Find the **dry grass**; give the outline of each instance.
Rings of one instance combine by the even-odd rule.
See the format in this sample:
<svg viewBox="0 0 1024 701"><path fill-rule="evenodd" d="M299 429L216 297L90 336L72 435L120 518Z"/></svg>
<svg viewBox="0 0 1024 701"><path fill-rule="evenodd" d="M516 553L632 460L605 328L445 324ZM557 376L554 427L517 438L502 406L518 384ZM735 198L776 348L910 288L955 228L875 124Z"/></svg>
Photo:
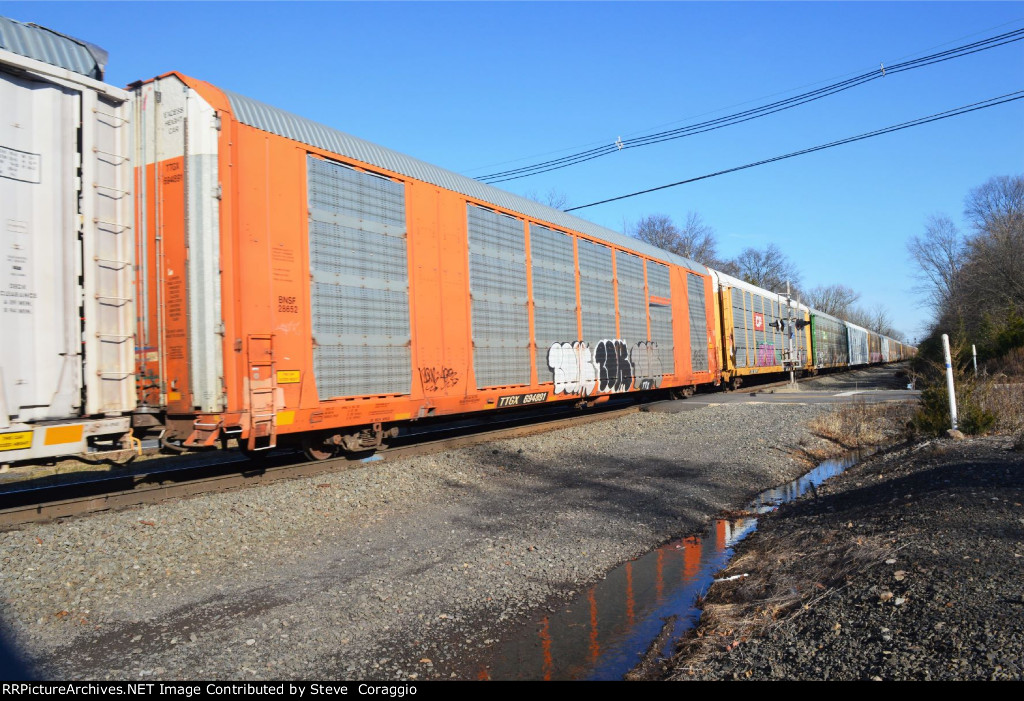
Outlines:
<svg viewBox="0 0 1024 701"><path fill-rule="evenodd" d="M774 536L761 532L751 539L749 546L719 577L747 574L745 578L716 584L701 603L703 610L700 625L696 633L682 642L675 660L675 678L684 678L695 673L709 655L719 651L728 651L754 637L786 624L805 611L824 603L866 567L885 561L891 554L891 544L880 535L876 537L846 533L807 534L795 541L791 535Z"/></svg>
<svg viewBox="0 0 1024 701"><path fill-rule="evenodd" d="M987 362L985 368L991 375L1004 377L1015 378L1018 382L1024 379L1024 347L1013 348L1003 356L995 360Z"/></svg>
<svg viewBox="0 0 1024 701"><path fill-rule="evenodd" d="M804 454L815 460L826 459L842 452L853 450L895 444L907 436L907 424L914 415L915 407L912 403L899 402L868 403L859 401L841 405L811 421L809 427L814 436L826 440L827 444L813 448L803 447Z"/></svg>
<svg viewBox="0 0 1024 701"><path fill-rule="evenodd" d="M996 417L994 432L999 434L1019 436L1024 435L1024 383L1013 384L993 382L985 382L978 385L978 401L982 408L992 412Z"/></svg>

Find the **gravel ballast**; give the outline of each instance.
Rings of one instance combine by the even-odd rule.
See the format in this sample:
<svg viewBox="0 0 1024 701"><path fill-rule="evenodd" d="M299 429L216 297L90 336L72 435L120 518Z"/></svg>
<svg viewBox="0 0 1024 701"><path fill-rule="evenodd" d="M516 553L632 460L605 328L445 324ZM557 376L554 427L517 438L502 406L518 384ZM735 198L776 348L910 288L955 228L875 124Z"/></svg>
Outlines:
<svg viewBox="0 0 1024 701"><path fill-rule="evenodd" d="M373 463L343 472L0 533L0 581L5 629L44 678L107 679L447 678L527 614L594 581L616 565L673 537L700 530L717 512L743 503L757 492L803 473L809 466L794 456L796 445L813 443L805 424L828 406L752 404L670 413L642 413L560 431L398 461Z"/></svg>

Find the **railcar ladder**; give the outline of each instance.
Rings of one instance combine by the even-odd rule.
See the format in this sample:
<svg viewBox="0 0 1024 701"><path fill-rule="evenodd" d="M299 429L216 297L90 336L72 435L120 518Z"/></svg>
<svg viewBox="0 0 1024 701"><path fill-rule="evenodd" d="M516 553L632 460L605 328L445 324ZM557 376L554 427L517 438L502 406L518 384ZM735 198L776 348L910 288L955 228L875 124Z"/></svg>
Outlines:
<svg viewBox="0 0 1024 701"><path fill-rule="evenodd" d="M274 370L273 335L249 335L248 340L249 408L250 430L246 449L251 451L268 449L276 447L276 409L275 405L276 385L276 378Z"/></svg>

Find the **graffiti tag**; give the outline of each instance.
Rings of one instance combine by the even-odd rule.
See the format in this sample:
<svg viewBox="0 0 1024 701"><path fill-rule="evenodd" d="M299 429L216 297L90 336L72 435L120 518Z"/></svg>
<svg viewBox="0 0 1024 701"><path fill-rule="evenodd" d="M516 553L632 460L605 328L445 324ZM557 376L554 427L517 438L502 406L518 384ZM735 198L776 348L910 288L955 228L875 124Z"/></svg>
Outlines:
<svg viewBox="0 0 1024 701"><path fill-rule="evenodd" d="M594 359L599 369L599 387L601 391L614 393L627 391L632 386L633 376L633 366L629 359L627 345L623 340L618 339L606 340L598 341L594 354Z"/></svg>
<svg viewBox="0 0 1024 701"><path fill-rule="evenodd" d="M777 358L775 344L758 344L757 349L756 365L762 367L770 367L780 364Z"/></svg>
<svg viewBox="0 0 1024 701"><path fill-rule="evenodd" d="M630 389L647 390L660 386L664 370L658 343L651 341L641 341L630 347L622 339L605 339L598 342L592 352L589 343L582 341L554 343L548 351L548 366L552 373L556 394L574 394L586 396L597 390L612 393L624 392Z"/></svg>
<svg viewBox="0 0 1024 701"><path fill-rule="evenodd" d="M633 372L636 389L647 390L660 386L663 373L663 367L657 342L642 341L635 344L630 350L629 358L633 366Z"/></svg>
<svg viewBox="0 0 1024 701"><path fill-rule="evenodd" d="M555 394L578 394L586 396L593 392L598 375L598 369L595 363L589 345L585 342L578 341L570 343L555 343L548 350L548 365L553 374Z"/></svg>
<svg viewBox="0 0 1024 701"><path fill-rule="evenodd" d="M433 392L441 391L455 386L459 383L458 373L454 369L447 367L443 367L439 369L434 367L424 367L419 369L424 391Z"/></svg>

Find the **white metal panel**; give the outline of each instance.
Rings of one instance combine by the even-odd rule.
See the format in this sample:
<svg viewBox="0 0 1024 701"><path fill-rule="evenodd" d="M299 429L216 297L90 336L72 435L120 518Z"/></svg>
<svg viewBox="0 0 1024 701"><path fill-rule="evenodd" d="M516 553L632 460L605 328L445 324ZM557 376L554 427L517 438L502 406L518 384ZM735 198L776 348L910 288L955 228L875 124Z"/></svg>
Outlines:
<svg viewBox="0 0 1024 701"><path fill-rule="evenodd" d="M738 288L763 297L774 299L778 299L780 304L785 305L785 293L769 291L740 279L716 270L717 281L720 285L729 287ZM790 303L790 307L794 309L809 312L810 308L806 305L795 300ZM803 318L797 313L796 318Z"/></svg>
<svg viewBox="0 0 1024 701"><path fill-rule="evenodd" d="M41 80L0 73L0 103L3 109L0 131L0 315L3 331L0 356L7 412L21 421L74 416L81 411L81 358L78 304L80 298L77 237L78 167L77 132L81 98L75 90Z"/></svg>
<svg viewBox="0 0 1024 701"><path fill-rule="evenodd" d="M847 326L849 343L849 361L850 365L860 365L869 363L868 333L866 329L844 321L843 323Z"/></svg>
<svg viewBox="0 0 1024 701"><path fill-rule="evenodd" d="M217 154L220 122L215 110L192 89L185 92L185 130L187 231L189 251L188 283L191 292L188 296L190 331L190 376L194 401L206 412L222 411L227 407L223 389L223 332L219 251L220 191Z"/></svg>
<svg viewBox="0 0 1024 701"><path fill-rule="evenodd" d="M201 410L208 412L223 411L225 404L223 389L223 320L219 256L220 236L220 192L217 155L220 123L215 110L197 93L175 76L169 76L140 86L136 92L136 111L138 124L135 130L140 165L150 165L170 159L183 158L185 171L185 217L188 251L186 299L188 308L189 379L192 396ZM148 244L159 239L159 232L142 231L138 235L141 278L146 280L168 274L165 270L148 270ZM147 348L159 343L158 339L140 338L140 345ZM159 193L154 197L140 192L140 201L160 201ZM149 300L145 296L140 301L144 315L148 310ZM148 286L144 286L139 295L148 295ZM147 213L143 211L139 221L146 222ZM156 251L156 260L161 261L160 251ZM156 179L153 186L160 187L160 181ZM148 323L144 321L143 328L148 331Z"/></svg>
<svg viewBox="0 0 1024 701"><path fill-rule="evenodd" d="M134 338L135 334L133 192L132 140L129 103L101 97L90 91L83 91L82 145L82 175L81 224L84 295L84 375L87 414L115 414L135 409L136 403Z"/></svg>

